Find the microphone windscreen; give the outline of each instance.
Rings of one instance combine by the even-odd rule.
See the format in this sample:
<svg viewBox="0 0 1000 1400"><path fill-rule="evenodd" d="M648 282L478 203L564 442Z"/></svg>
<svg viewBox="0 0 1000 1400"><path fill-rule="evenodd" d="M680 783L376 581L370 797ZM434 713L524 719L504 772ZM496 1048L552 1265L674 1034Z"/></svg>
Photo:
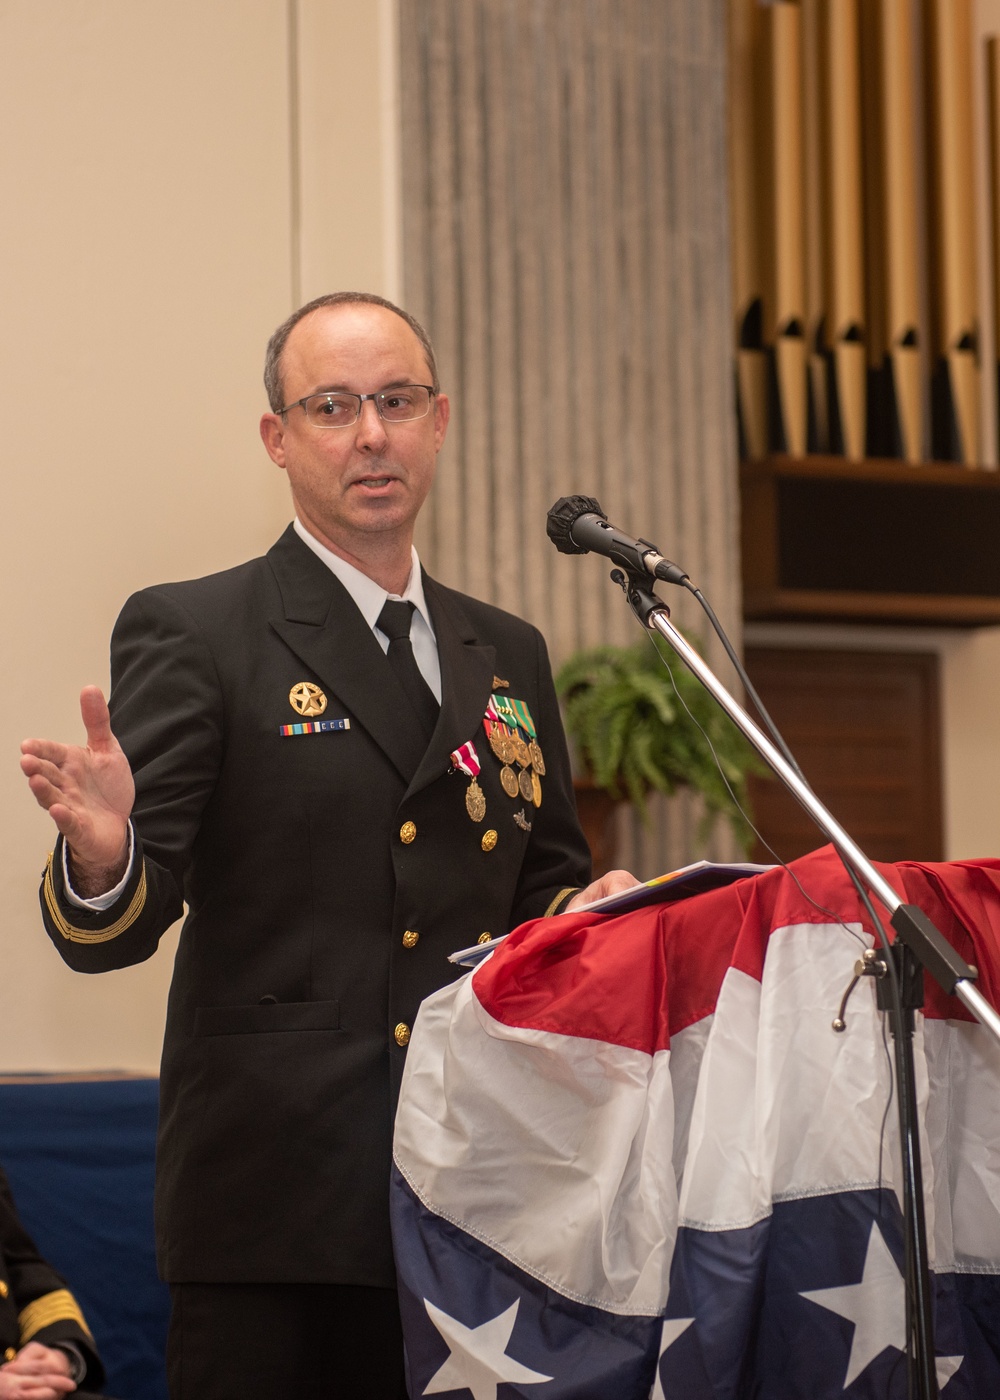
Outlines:
<svg viewBox="0 0 1000 1400"><path fill-rule="evenodd" d="M597 499L576 495L558 499L548 512L546 529L549 537L561 553L573 554L589 552L575 543L571 536L572 527L581 516L587 514L595 514L606 520L607 518Z"/></svg>

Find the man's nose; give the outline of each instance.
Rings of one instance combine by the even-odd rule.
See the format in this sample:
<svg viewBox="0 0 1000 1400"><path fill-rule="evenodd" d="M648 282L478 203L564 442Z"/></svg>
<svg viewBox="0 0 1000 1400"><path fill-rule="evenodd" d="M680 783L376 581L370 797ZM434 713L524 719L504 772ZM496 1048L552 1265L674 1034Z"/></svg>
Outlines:
<svg viewBox="0 0 1000 1400"><path fill-rule="evenodd" d="M369 399L362 403L356 430L356 445L377 449L383 447L387 440L387 435L384 421L379 414L374 400Z"/></svg>

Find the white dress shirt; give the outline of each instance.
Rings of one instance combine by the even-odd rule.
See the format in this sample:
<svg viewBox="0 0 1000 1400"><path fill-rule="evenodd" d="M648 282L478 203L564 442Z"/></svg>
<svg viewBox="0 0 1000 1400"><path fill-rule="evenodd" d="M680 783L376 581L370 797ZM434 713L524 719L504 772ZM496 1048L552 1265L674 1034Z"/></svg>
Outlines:
<svg viewBox="0 0 1000 1400"><path fill-rule="evenodd" d="M442 695L439 657L433 628L423 589L421 568L416 549L411 546L411 570L409 580L402 594L391 594L364 573L327 549L296 519L293 527L301 539L334 574L347 590L379 642L384 653L388 651L389 639L375 624L387 599L411 602L415 605L410 637L415 659L419 670L439 703Z"/></svg>

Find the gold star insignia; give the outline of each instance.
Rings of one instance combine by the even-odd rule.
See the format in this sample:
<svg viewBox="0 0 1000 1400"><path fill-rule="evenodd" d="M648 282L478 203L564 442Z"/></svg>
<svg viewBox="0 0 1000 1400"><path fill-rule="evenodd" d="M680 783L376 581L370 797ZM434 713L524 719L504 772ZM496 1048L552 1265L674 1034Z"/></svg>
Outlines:
<svg viewBox="0 0 1000 1400"><path fill-rule="evenodd" d="M326 709L328 703L327 698L319 686L312 683L303 681L293 686L289 693L289 700L293 709L300 715L308 718L322 714Z"/></svg>

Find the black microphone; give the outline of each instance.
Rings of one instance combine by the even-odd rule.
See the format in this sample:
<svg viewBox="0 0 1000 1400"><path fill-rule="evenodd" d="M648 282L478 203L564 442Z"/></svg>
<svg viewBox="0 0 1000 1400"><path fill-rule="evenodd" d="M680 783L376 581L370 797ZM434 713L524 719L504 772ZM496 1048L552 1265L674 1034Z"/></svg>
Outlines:
<svg viewBox="0 0 1000 1400"><path fill-rule="evenodd" d="M664 558L650 541L631 537L610 524L598 501L593 498L577 495L558 499L547 514L547 534L560 552L571 554L594 552L604 555L620 566L632 572L647 572L657 579L676 584L685 583L689 577L679 566Z"/></svg>

